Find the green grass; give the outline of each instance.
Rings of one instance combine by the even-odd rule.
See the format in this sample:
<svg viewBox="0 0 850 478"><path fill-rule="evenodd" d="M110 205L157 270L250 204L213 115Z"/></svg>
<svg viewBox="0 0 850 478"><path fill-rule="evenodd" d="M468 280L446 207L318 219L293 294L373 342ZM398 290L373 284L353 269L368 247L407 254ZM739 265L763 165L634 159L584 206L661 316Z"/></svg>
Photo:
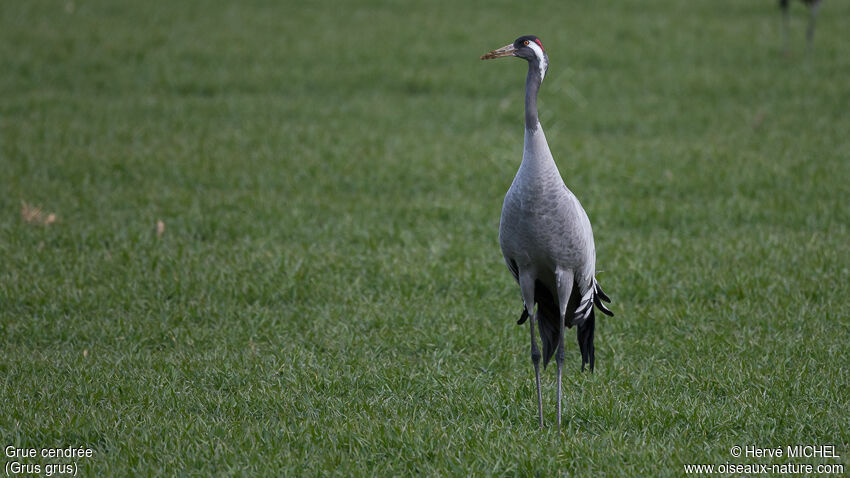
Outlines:
<svg viewBox="0 0 850 478"><path fill-rule="evenodd" d="M3 1L0 8L0 446L35 447L88 446L96 457L78 460L80 476L231 475L303 476L682 475L684 463L773 463L766 459L730 457L730 446L835 445L842 458L775 461L850 464L850 86L849 3L824 1L812 57L804 56L805 8L793 4L791 56L780 54L780 17L774 1L462 2L127 2ZM595 228L600 282L613 299L615 316L597 324L597 373L581 375L578 348L570 335L565 383L566 431L555 432L554 369L543 374L546 429L538 431L527 329L516 327L520 295L502 261L496 238L501 200L521 160L523 63L512 59L482 63L477 56L529 32L542 37L552 63L540 99L541 119L563 177L584 204ZM21 200L56 214L56 223L40 227L21 220ZM161 238L155 234L157 219L167 226Z"/></svg>

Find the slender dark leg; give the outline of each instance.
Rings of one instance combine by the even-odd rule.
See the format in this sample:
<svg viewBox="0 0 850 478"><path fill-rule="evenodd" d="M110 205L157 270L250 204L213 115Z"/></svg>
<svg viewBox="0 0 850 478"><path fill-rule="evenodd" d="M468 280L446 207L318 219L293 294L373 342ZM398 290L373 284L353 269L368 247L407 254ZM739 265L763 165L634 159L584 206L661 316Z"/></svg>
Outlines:
<svg viewBox="0 0 850 478"><path fill-rule="evenodd" d="M529 315L531 316L530 324L531 346L531 356L534 367L537 393L537 398L539 422L539 426L542 430L543 426L542 401L540 378L539 365L541 357L541 353L538 347L535 332L535 326L537 321L536 317L530 311Z"/></svg>
<svg viewBox="0 0 850 478"><path fill-rule="evenodd" d="M789 14L788 7L784 6L782 12L783 18L782 39L783 51L785 56L789 56L790 52L789 47Z"/></svg>
<svg viewBox="0 0 850 478"><path fill-rule="evenodd" d="M810 20L806 35L807 41L807 55L810 55L813 47L813 40L816 23L818 9L820 4L818 3L813 3L810 8Z"/></svg>
<svg viewBox="0 0 850 478"><path fill-rule="evenodd" d="M558 425L558 429L560 432L562 419L562 383L563 365L565 357L564 346L565 322L565 318L563 314L561 314L559 327L560 327L558 348L556 352L556 361L558 369L557 386L557 403L558 411L557 415Z"/></svg>
<svg viewBox="0 0 850 478"><path fill-rule="evenodd" d="M566 310L573 285L573 276L572 272L557 272L556 276L558 292L559 310L559 332L558 347L556 353L556 361L558 369L557 386L557 415L558 429L560 432L562 420L562 383L563 365L565 357L564 344Z"/></svg>
<svg viewBox="0 0 850 478"><path fill-rule="evenodd" d="M530 321L531 347L531 356L535 371L535 378L537 390L539 425L541 429L543 427L542 400L540 385L540 380L539 365L541 354L538 348L535 333L535 325L538 321L534 311L535 280L535 274L533 270L520 268L519 280L521 292L525 309L531 319Z"/></svg>

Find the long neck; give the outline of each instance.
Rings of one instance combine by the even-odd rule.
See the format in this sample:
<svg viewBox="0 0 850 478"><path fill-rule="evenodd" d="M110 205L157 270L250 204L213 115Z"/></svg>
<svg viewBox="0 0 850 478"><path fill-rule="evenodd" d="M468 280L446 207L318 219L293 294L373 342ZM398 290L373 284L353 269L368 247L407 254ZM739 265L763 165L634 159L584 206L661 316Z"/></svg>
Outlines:
<svg viewBox="0 0 850 478"><path fill-rule="evenodd" d="M551 184L560 187L563 183L552 156L544 133L538 119L537 102L538 91L542 82L541 71L536 61L530 61L525 90L525 126L523 158L517 177L522 182L527 182L535 190L544 188L544 184Z"/></svg>
<svg viewBox="0 0 850 478"><path fill-rule="evenodd" d="M539 124L537 105L537 101L538 93L542 80L539 67L537 61L529 61L529 66L525 88L525 128L529 131L534 131L538 128Z"/></svg>

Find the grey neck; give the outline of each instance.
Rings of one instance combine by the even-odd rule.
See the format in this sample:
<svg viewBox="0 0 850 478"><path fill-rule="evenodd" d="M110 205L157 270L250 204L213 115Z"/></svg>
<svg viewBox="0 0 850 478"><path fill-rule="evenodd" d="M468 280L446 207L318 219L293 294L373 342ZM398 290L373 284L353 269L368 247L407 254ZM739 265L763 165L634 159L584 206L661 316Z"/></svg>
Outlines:
<svg viewBox="0 0 850 478"><path fill-rule="evenodd" d="M537 105L537 101L538 93L542 80L538 63L536 60L531 60L529 66L525 89L525 128L529 131L535 131L539 124Z"/></svg>

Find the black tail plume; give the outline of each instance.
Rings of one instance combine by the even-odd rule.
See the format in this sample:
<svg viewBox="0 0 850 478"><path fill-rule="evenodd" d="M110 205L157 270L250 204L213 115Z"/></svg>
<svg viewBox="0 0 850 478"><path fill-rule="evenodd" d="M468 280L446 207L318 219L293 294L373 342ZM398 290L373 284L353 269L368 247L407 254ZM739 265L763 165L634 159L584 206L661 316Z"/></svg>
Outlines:
<svg viewBox="0 0 850 478"><path fill-rule="evenodd" d="M520 317L517 322L517 325L520 325L524 324L529 317L528 311L527 311L524 307Z"/></svg>
<svg viewBox="0 0 850 478"><path fill-rule="evenodd" d="M598 309L608 316L612 316L612 318L614 314L602 303L605 302L609 303L611 302L610 298L606 295L599 284L594 279L594 287L595 291L594 298L594 303Z"/></svg>
<svg viewBox="0 0 850 478"><path fill-rule="evenodd" d="M559 325L559 309L554 297L543 284L538 281L535 285L535 302L537 305L537 312L538 328L542 343L542 351L544 370L558 346ZM517 322L517 325L522 325L529 319L529 312L523 308L523 310Z"/></svg>
<svg viewBox="0 0 850 478"><path fill-rule="evenodd" d="M538 282L535 291L535 298L538 308L538 328L542 342L543 362L545 368L557 349L559 341L560 328L559 325L560 318L559 308L555 298L548 290L545 286Z"/></svg>
<svg viewBox="0 0 850 478"><path fill-rule="evenodd" d="M567 307L567 317L573 318L565 323L568 328L577 325L577 339L582 357L582 372L588 364L590 371L594 371L595 359L594 337L595 329L595 309L597 308L605 314L611 316L615 315L603 304L611 300L594 279L592 299L579 303L581 296L575 285ZM558 347L559 331L559 307L553 294L541 283L537 282L535 286L535 301L537 305L537 312L538 328L542 343L543 361L545 369ZM521 325L529 319L529 311L523 310L517 324Z"/></svg>
<svg viewBox="0 0 850 478"><path fill-rule="evenodd" d="M594 370L595 356L594 351L595 311L591 309L589 316L584 322L583 324L577 327L577 339L580 349L582 357L582 371L586 370L584 365L589 364L589 368L591 372Z"/></svg>

